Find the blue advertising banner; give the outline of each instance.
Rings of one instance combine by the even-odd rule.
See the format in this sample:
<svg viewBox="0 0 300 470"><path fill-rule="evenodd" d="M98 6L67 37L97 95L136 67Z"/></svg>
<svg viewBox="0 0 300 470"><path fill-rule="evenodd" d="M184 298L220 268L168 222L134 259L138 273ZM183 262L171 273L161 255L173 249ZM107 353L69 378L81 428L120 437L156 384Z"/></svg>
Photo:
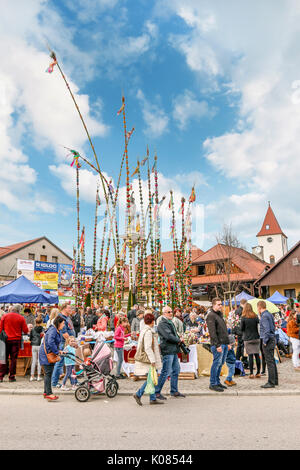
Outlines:
<svg viewBox="0 0 300 470"><path fill-rule="evenodd" d="M61 287L72 287L73 278L71 277L73 276L72 269L72 265L70 264L60 264L59 262L58 267L58 285Z"/></svg>
<svg viewBox="0 0 300 470"><path fill-rule="evenodd" d="M45 272L58 273L58 263L54 263L38 261L35 261L34 264L34 271Z"/></svg>

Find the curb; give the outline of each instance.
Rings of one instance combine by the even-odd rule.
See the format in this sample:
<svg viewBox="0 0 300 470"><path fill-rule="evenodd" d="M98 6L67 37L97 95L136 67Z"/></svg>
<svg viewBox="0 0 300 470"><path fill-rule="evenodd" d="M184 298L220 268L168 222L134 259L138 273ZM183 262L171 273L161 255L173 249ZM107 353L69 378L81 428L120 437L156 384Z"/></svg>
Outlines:
<svg viewBox="0 0 300 470"><path fill-rule="evenodd" d="M199 391L195 392L191 391L186 392L183 390L180 391L188 396L224 396L222 397L231 396L237 397L250 396L300 396L300 391L294 390L269 390L263 391L259 390L247 391L243 390L239 391L225 391L221 393L210 391ZM41 390L23 389L0 389L0 395L33 395L41 396L42 394ZM118 392L118 395L123 396L131 396L135 391L123 391ZM72 395L75 393L73 391L69 391L61 392L56 391L55 393L60 393L58 394L62 396L67 395ZM170 393L165 393L165 395L170 397ZM102 396L105 396L104 392Z"/></svg>

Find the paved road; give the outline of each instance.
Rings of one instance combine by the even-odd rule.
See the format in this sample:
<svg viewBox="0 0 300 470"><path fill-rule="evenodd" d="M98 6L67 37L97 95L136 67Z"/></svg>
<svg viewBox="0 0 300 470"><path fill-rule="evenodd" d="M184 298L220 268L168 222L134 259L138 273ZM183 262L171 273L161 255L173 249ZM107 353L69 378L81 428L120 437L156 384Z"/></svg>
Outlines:
<svg viewBox="0 0 300 470"><path fill-rule="evenodd" d="M111 450L132 449L136 450L143 449L189 450L198 449L300 449L299 425L300 419L299 397L253 397L235 397L222 395L207 397L188 397L184 399L169 398L165 405L153 407L148 405L148 398L144 396L144 406L139 408L132 397L121 396L108 400L105 396L92 398L88 403L78 403L73 396L65 395L56 402L48 402L39 396L1 395L1 408L0 449L107 449Z"/></svg>

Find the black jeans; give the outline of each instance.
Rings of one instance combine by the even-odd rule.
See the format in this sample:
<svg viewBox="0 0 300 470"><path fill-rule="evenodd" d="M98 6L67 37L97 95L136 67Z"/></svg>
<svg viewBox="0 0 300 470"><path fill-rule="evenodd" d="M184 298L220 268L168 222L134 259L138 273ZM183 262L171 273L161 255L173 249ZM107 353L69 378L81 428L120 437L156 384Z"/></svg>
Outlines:
<svg viewBox="0 0 300 470"><path fill-rule="evenodd" d="M264 354L263 349L262 339L260 339L260 348L262 359L262 373L265 373L266 369L266 362Z"/></svg>
<svg viewBox="0 0 300 470"><path fill-rule="evenodd" d="M276 343L275 338L272 338L268 340L266 347L263 343L262 348L265 358L268 371L268 382L273 385L278 385L278 377L277 368L274 356L274 351Z"/></svg>
<svg viewBox="0 0 300 470"><path fill-rule="evenodd" d="M52 376L54 369L54 365L55 365L54 363L52 364L42 366L44 367L44 393L48 394L46 395L51 395L52 393L52 388L51 384L52 380Z"/></svg>
<svg viewBox="0 0 300 470"><path fill-rule="evenodd" d="M253 375L254 361L254 356L255 356L257 371L257 372L255 373L260 374L261 363L259 354L249 354L248 361L249 359L249 364L250 374Z"/></svg>

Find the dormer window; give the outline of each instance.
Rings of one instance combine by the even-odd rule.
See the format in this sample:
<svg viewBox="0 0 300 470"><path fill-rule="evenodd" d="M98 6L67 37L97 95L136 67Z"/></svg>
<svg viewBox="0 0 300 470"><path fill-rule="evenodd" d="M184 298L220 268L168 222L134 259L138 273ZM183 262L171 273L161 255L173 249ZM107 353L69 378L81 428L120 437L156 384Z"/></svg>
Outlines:
<svg viewBox="0 0 300 470"><path fill-rule="evenodd" d="M266 225L266 230L269 230L270 228L270 226L268 225Z"/></svg>

